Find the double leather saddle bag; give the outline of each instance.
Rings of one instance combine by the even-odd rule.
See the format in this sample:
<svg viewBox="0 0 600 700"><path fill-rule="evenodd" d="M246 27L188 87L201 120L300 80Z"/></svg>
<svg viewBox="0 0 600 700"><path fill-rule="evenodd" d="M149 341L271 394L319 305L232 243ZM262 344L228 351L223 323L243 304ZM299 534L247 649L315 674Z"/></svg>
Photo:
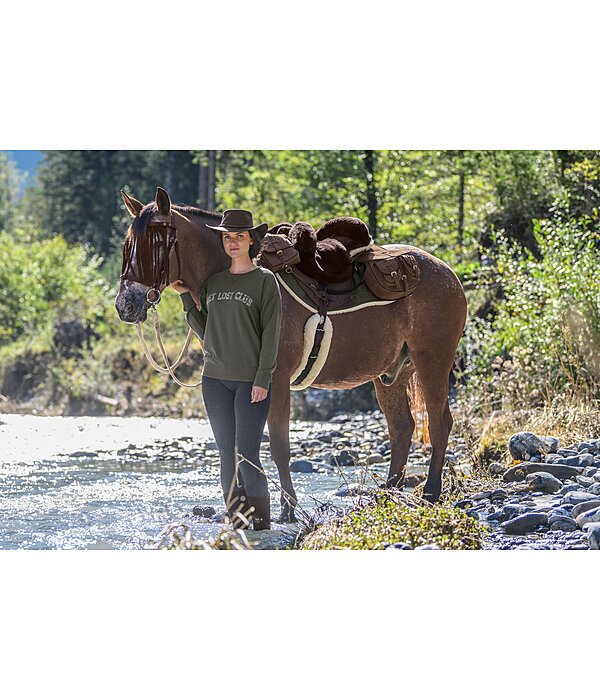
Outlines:
<svg viewBox="0 0 600 700"><path fill-rule="evenodd" d="M272 234L266 233L261 242L260 251L257 260L258 264L268 268L273 272L277 272L288 266L293 266L300 262L300 254L285 235L277 234Z"/></svg>
<svg viewBox="0 0 600 700"><path fill-rule="evenodd" d="M420 281L420 271L415 257L409 253L397 251L390 251L375 245L358 256L353 261L360 268L364 264L364 281L369 290L376 296L382 299L393 300L407 296L412 293Z"/></svg>

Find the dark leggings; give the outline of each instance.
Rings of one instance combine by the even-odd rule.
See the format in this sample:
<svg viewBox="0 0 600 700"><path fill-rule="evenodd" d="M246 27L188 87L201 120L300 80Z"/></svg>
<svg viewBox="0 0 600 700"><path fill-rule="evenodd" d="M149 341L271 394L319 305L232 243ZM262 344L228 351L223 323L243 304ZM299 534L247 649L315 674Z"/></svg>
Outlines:
<svg viewBox="0 0 600 700"><path fill-rule="evenodd" d="M265 399L251 404L252 382L215 379L203 375L202 382L202 395L212 430L219 450L221 465L221 482L225 498L233 490L243 487L249 497L260 497L268 495L267 481L260 460L260 445L271 402L271 386ZM237 481L232 488L232 483L236 475L236 445L240 459L238 467Z"/></svg>

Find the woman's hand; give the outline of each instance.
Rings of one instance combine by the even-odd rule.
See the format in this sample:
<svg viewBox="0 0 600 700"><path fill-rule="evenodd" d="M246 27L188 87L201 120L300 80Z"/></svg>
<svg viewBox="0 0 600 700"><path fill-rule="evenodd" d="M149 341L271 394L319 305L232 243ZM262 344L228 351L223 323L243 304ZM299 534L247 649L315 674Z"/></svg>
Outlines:
<svg viewBox="0 0 600 700"><path fill-rule="evenodd" d="M268 393L266 389L257 386L253 386L252 388L251 403L261 401L265 399Z"/></svg>
<svg viewBox="0 0 600 700"><path fill-rule="evenodd" d="M177 293L181 294L185 293L189 291L189 289L183 285L181 280L177 280L173 282L172 281L171 286Z"/></svg>

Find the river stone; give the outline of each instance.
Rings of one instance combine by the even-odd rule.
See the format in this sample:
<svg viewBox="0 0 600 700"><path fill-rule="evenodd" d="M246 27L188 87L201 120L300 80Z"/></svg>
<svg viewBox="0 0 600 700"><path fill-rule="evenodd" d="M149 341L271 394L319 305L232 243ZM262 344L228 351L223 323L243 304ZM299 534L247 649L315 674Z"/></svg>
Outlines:
<svg viewBox="0 0 600 700"><path fill-rule="evenodd" d="M576 478L577 483L584 487L588 487L592 486L595 482L593 478L585 476L578 475Z"/></svg>
<svg viewBox="0 0 600 700"><path fill-rule="evenodd" d="M201 517L210 518L216 514L215 508L211 506L195 506L192 511L193 515Z"/></svg>
<svg viewBox="0 0 600 700"><path fill-rule="evenodd" d="M553 516L549 518L549 523L551 530L558 530L562 531L571 532L578 529L576 521L572 518L568 516Z"/></svg>
<svg viewBox="0 0 600 700"><path fill-rule="evenodd" d="M596 500L595 494L585 491L571 491L564 496L560 504L571 504L575 505L579 503L582 503L587 501Z"/></svg>
<svg viewBox="0 0 600 700"><path fill-rule="evenodd" d="M297 473L313 473L317 471L314 466L313 463L307 460L295 460L290 463L290 471Z"/></svg>
<svg viewBox="0 0 600 700"><path fill-rule="evenodd" d="M596 523L588 528L587 538L588 536L588 542L590 549L600 550L600 523Z"/></svg>
<svg viewBox="0 0 600 700"><path fill-rule="evenodd" d="M571 517L576 518L582 513L595 508L600 507L600 499L595 499L597 500L592 500L583 502L575 505L572 509L571 513Z"/></svg>
<svg viewBox="0 0 600 700"><path fill-rule="evenodd" d="M526 481L531 489L546 494L551 494L556 492L562 488L562 482L551 474L547 472L541 471L528 474L526 477Z"/></svg>
<svg viewBox="0 0 600 700"><path fill-rule="evenodd" d="M353 450L342 450L336 454L332 454L330 458L329 463L334 466L354 466L358 462L359 458L358 453Z"/></svg>
<svg viewBox="0 0 600 700"><path fill-rule="evenodd" d="M565 457L560 459L557 463L575 467L580 467L585 468L593 465L594 461L594 456L588 453L584 453L569 457Z"/></svg>
<svg viewBox="0 0 600 700"><path fill-rule="evenodd" d="M515 460L520 459L526 461L531 457L545 455L547 452L547 447L544 441L534 434L529 432L523 432L514 434L510 437L508 446L511 455Z"/></svg>
<svg viewBox="0 0 600 700"><path fill-rule="evenodd" d="M507 535L523 535L534 531L541 525L547 525L548 521L547 515L544 513L526 513L528 514L520 515L502 524L501 527Z"/></svg>
<svg viewBox="0 0 600 700"><path fill-rule="evenodd" d="M574 478L582 472L582 468L560 464L522 462L507 470L503 476L503 480L508 482L524 480L527 474L543 471L559 479Z"/></svg>
<svg viewBox="0 0 600 700"><path fill-rule="evenodd" d="M552 436L537 436L544 442L549 453L556 453L560 447L560 439L556 437Z"/></svg>
<svg viewBox="0 0 600 700"><path fill-rule="evenodd" d="M589 523L600 523L600 507L595 508L580 514L576 519L577 524L581 527Z"/></svg>
<svg viewBox="0 0 600 700"><path fill-rule="evenodd" d="M584 489L578 484L576 483L568 483L563 486L558 493L560 495L564 495L570 492L575 491L580 491Z"/></svg>
<svg viewBox="0 0 600 700"><path fill-rule="evenodd" d="M502 475L506 471L506 467L499 463L495 462L494 462L489 465L489 469L491 473L491 474L498 475Z"/></svg>

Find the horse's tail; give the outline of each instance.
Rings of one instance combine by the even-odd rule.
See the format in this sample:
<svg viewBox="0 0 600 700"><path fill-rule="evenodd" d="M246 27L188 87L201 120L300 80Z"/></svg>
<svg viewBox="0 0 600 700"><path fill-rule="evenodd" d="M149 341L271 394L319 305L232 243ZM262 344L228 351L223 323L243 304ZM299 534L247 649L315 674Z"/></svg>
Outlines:
<svg viewBox="0 0 600 700"><path fill-rule="evenodd" d="M418 447L419 441L419 426L421 426L421 439L424 449L430 441L428 427L428 416L424 397L417 372L414 372L410 377L408 386L410 401L411 412L415 423L415 436Z"/></svg>

